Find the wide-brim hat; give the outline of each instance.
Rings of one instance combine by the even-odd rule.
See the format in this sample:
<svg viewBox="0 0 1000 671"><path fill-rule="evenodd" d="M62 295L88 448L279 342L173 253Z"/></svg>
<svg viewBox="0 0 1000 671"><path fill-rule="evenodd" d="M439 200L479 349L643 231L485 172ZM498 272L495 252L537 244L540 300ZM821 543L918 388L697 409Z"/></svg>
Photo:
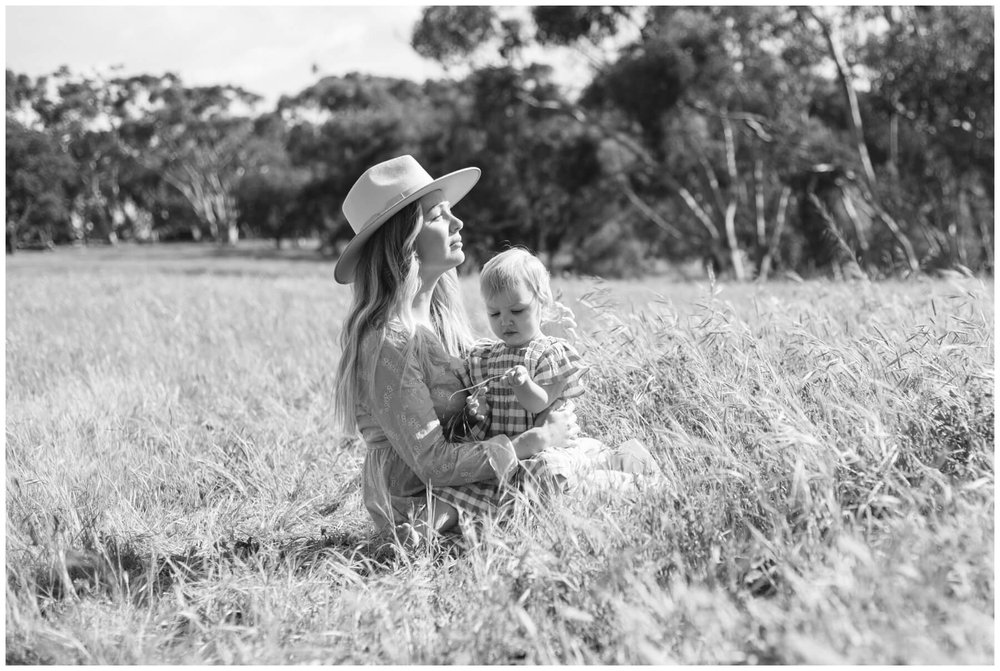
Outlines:
<svg viewBox="0 0 1000 671"><path fill-rule="evenodd" d="M476 167L465 168L433 179L411 155L404 155L372 166L357 180L345 198L342 209L355 234L341 253L334 270L334 278L338 283L348 284L354 281L360 253L366 241L391 217L407 205L436 190L443 191L445 200L454 205L469 192L479 179L482 171Z"/></svg>

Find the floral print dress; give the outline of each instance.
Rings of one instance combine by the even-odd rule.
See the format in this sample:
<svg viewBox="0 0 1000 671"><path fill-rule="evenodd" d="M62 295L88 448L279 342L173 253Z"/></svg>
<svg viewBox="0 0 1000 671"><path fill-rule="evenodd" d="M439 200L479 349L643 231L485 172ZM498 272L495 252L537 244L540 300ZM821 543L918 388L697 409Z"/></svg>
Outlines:
<svg viewBox="0 0 1000 671"><path fill-rule="evenodd" d="M400 328L392 327L380 347L373 336L362 342L362 352L376 357L373 378L361 381L357 417L358 426L367 449L362 471L362 494L365 505L378 529L408 521L420 513L431 497L444 501L469 514L491 513L499 504L506 484L510 483L520 469L513 445L507 436L501 435L485 440L460 442L446 429L465 410L466 386L452 366L452 360L435 334L426 331L417 338L408 357L409 336Z"/></svg>

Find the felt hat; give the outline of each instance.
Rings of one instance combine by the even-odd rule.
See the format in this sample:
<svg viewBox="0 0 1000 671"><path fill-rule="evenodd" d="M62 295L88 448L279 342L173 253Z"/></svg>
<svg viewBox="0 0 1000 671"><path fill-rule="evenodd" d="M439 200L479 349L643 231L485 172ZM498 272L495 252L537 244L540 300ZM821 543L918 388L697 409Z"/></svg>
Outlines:
<svg viewBox="0 0 1000 671"><path fill-rule="evenodd" d="M468 193L480 178L481 172L479 168L471 167L452 172L436 179L432 178L411 155L404 155L372 166L357 180L345 198L342 209L355 234L344 249L334 268L334 278L338 283L348 284L354 281L360 253L366 241L391 217L407 205L436 190L442 190L445 198L452 206Z"/></svg>

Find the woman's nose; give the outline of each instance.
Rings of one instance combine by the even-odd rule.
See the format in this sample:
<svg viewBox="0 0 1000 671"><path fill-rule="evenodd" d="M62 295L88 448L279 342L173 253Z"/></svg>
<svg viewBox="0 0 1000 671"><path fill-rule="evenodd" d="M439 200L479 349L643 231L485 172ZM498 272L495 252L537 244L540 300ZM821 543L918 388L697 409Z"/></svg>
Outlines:
<svg viewBox="0 0 1000 671"><path fill-rule="evenodd" d="M456 232L460 230L464 227L464 222L453 214L450 214L451 222L451 231Z"/></svg>

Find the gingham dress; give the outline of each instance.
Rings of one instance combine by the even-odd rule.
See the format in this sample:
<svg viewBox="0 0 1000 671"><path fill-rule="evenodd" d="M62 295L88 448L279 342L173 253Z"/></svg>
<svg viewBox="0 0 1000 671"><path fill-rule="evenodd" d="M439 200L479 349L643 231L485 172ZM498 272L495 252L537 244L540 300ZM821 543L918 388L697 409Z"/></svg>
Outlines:
<svg viewBox="0 0 1000 671"><path fill-rule="evenodd" d="M522 347L511 347L500 341L478 341L468 356L468 372L473 385L487 384L489 390L486 396L490 409L489 425L484 433L488 437L506 436L512 438L536 426L541 417L524 409L515 396L509 383L498 379L514 365L524 365L533 382L545 386L560 382L565 385L558 399L572 408L572 399L584 394L583 376L588 368L576 350L565 341L551 336L541 335ZM557 488L570 487L602 458L601 453L607 448L598 441L587 438L578 438L564 445L555 445L529 459L521 461L520 480L533 479L544 489L554 484Z"/></svg>
<svg viewBox="0 0 1000 671"><path fill-rule="evenodd" d="M362 493L365 505L378 529L407 521L420 514L430 498L447 502L469 515L492 514L504 501L511 486L518 482L523 471L511 442L505 435L484 439L473 430L464 436L452 428L462 423L453 421L464 414L467 382L463 381L437 337L429 331L422 332L407 358L408 336L402 328L394 326L381 345L371 337L362 342L360 351L376 357L372 379L362 381L357 416L358 427L367 447L362 473Z"/></svg>
<svg viewBox="0 0 1000 671"><path fill-rule="evenodd" d="M487 438L502 435L514 437L534 427L537 416L522 407L508 382L499 379L506 371L517 365L524 365L530 378L539 385L547 386L561 381L566 385L559 398L566 400L581 396L584 392L582 377L587 368L574 348L565 341L551 336L540 335L524 346L512 347L502 341L482 340L475 344L468 357L469 376L473 385L488 385L487 401L490 407L489 426L486 431Z"/></svg>

